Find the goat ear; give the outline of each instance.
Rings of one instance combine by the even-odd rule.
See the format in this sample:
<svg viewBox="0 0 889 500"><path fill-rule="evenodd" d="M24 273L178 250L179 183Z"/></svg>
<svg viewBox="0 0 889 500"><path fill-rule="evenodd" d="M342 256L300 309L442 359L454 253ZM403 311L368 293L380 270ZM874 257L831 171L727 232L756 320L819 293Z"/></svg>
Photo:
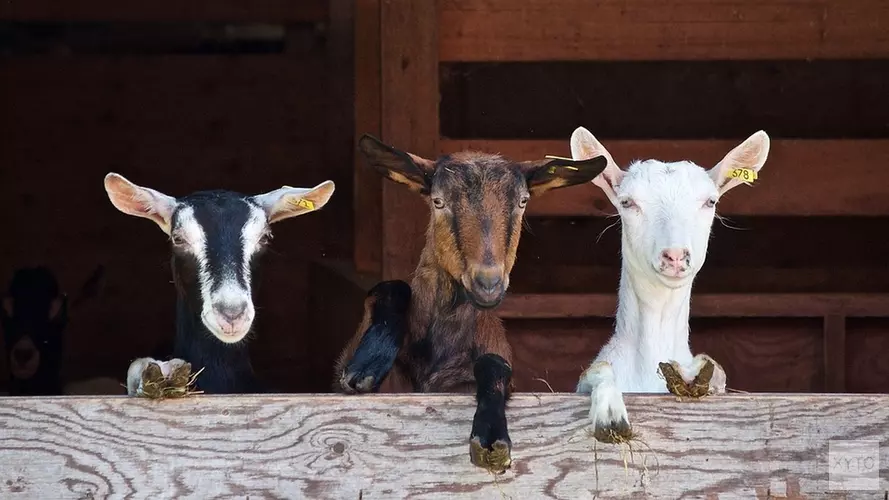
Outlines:
<svg viewBox="0 0 889 500"><path fill-rule="evenodd" d="M312 188L297 188L286 186L264 194L253 196L252 200L265 210L269 223L275 222L321 209L328 202L335 190L335 185L333 181L328 180Z"/></svg>
<svg viewBox="0 0 889 500"><path fill-rule="evenodd" d="M1 310L3 319L13 318L14 312L14 297L6 295L2 299L2 308Z"/></svg>
<svg viewBox="0 0 889 500"><path fill-rule="evenodd" d="M572 134L570 142L572 157L577 160L599 156L603 156L607 159L607 164L601 174L592 180L594 184L604 191L609 199L616 207L618 203L615 190L622 180L625 173L621 170L605 147L596 139L590 131L583 127L578 127Z"/></svg>
<svg viewBox="0 0 889 500"><path fill-rule="evenodd" d="M110 200L117 209L126 214L150 219L156 223L165 233L170 234L172 216L177 204L176 199L152 189L139 186L131 182L119 174L110 173L105 176L104 185Z"/></svg>
<svg viewBox="0 0 889 500"><path fill-rule="evenodd" d="M393 181L406 185L412 190L428 196L431 190L432 179L435 169L435 162L397 149L382 142L369 134L364 134L359 141L359 148L371 166L387 178Z"/></svg>
<svg viewBox="0 0 889 500"><path fill-rule="evenodd" d="M730 151L718 164L707 172L718 188L720 195L742 183L742 179L730 177L731 172L736 169L753 170L756 174L763 166L767 159L770 148L770 139L766 132L760 130L752 135L742 143Z"/></svg>
<svg viewBox="0 0 889 500"><path fill-rule="evenodd" d="M538 161L519 162L519 166L527 179L529 192L533 195L538 195L553 189L575 185L588 182L600 175L608 163L603 155L592 158L580 160L575 160L559 158L554 158Z"/></svg>
<svg viewBox="0 0 889 500"><path fill-rule="evenodd" d="M68 303L66 294L60 294L51 301L47 321L52 322L63 321L67 320L67 307Z"/></svg>

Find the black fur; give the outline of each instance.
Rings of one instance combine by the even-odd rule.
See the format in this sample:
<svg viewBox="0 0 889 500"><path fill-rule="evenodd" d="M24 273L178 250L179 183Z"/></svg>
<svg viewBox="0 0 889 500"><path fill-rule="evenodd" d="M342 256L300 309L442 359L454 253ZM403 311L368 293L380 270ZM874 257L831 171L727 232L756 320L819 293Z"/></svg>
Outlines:
<svg viewBox="0 0 889 500"><path fill-rule="evenodd" d="M495 442L500 441L506 443L511 449L511 440L508 433L507 423L505 413L505 404L509 394L506 389L509 385L512 373L511 368L501 356L489 353L478 357L474 365L474 371L477 387L477 409L474 416L470 439L478 438L480 444L483 448L490 449Z"/></svg>
<svg viewBox="0 0 889 500"><path fill-rule="evenodd" d="M407 326L407 312L411 298L411 287L404 281L394 280L379 283L368 292L368 296L374 296L374 301L371 312L371 322L352 358L346 367L345 373L352 375L347 382L348 386L354 389L368 377L372 377L372 392L377 392L383 380L390 370L402 345Z"/></svg>
<svg viewBox="0 0 889 500"><path fill-rule="evenodd" d="M23 268L16 271L10 283L7 296L12 299L12 315L7 314L6 308L0 308L0 319L2 323L8 360L10 385L10 394L30 396L47 395L58 395L62 393L62 386L60 376L64 344L63 333L67 323L67 298L62 296L62 305L57 315L50 320L49 315L52 301L60 296L59 288L56 278L51 271L43 267ZM34 375L26 379L17 379L12 370L15 356L39 356L39 364ZM16 344L28 338L33 343L34 349L16 349Z"/></svg>
<svg viewBox="0 0 889 500"><path fill-rule="evenodd" d="M251 363L246 339L234 344L227 344L220 341L206 328L201 320L202 303L197 264L193 256L174 252L171 263L177 290L177 317L173 356L191 363L193 372L204 369L195 382L199 390L212 394L262 393L262 388L255 376ZM241 264L243 260L243 249L241 241L241 230L250 217L250 206L244 195L228 191L203 191L178 199L182 205L191 207L196 221L203 229L206 239L207 269L214 277L226 272L235 276L241 285L247 285ZM252 258L251 263L251 281L257 281L257 258ZM175 228L178 211L173 218Z"/></svg>

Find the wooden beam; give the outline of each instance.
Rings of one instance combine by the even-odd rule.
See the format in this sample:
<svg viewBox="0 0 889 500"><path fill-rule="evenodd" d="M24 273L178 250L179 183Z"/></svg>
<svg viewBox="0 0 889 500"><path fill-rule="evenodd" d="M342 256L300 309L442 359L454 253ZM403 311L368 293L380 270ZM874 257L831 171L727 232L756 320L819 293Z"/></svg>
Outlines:
<svg viewBox="0 0 889 500"><path fill-rule="evenodd" d="M327 19L327 2L323 0L303 0L296 2L285 0L257 0L249 2L234 0L193 0L185 2L173 0L138 0L123 2L112 0L87 0L75 2L62 2L54 0L9 0L0 4L0 19L23 21L135 21L142 22L165 21L227 21L306 22L320 22Z"/></svg>
<svg viewBox="0 0 889 500"><path fill-rule="evenodd" d="M763 2L688 0L657 1L647 0L628 2L621 0L564 0L555 5L549 0L445 0L442 8L440 56L442 61L631 60L724 59L800 59L883 58L889 56L889 4L881 0L826 0L814 1L782 0Z"/></svg>
<svg viewBox="0 0 889 500"><path fill-rule="evenodd" d="M698 317L819 317L829 315L842 315L852 317L889 317L889 294L800 294L707 294L693 295L691 302L691 316ZM603 294L524 294L508 295L496 310L500 317L528 319L600 317L613 317L616 310L616 293Z"/></svg>
<svg viewBox="0 0 889 500"><path fill-rule="evenodd" d="M668 396L626 395L626 406L644 446L627 459L625 447L595 444L588 434L589 397L571 394L516 394L507 409L513 446L513 469L498 477L469 463L467 437L476 404L469 395L412 395L355 397L328 395L212 397L202 396L164 402L123 397L41 398L2 398L0 406L0 470L6 490L26 498L187 497L384 498L453 497L470 492L473 498L577 498L629 496L716 498L766 498L769 489L776 494L792 489L809 498L820 498L828 489L830 446L835 440L876 441L880 448L869 458L889 464L889 441L884 427L889 418L889 395L728 395L684 403ZM883 497L886 479L869 493Z"/></svg>
<svg viewBox="0 0 889 500"><path fill-rule="evenodd" d="M381 124L382 140L400 149L423 156L435 157L439 135L438 101L438 0L386 0L381 3L380 30L381 38L382 98ZM428 217L428 208L422 198L405 187L386 181L383 185L383 235L382 274L384 279L407 279L415 268L423 245L423 236Z"/></svg>
<svg viewBox="0 0 889 500"><path fill-rule="evenodd" d="M824 317L823 335L824 363L824 382L825 392L845 392L846 388L845 378L846 366L846 317L838 314L831 314Z"/></svg>
<svg viewBox="0 0 889 500"><path fill-rule="evenodd" d="M355 4L354 29L354 67L355 71L354 92L355 129L352 147L354 154L354 242L353 259L358 271L382 274L382 177L367 165L366 161L356 149L357 140L365 133L382 136L381 113L381 84L382 72L381 63L380 0L357 0Z"/></svg>
<svg viewBox="0 0 889 500"><path fill-rule="evenodd" d="M720 202L719 212L725 215L782 215L787 216L826 215L889 215L889 172L881 166L889 164L889 140L773 140L768 161L754 186L736 188ZM603 142L618 163L624 166L633 160L653 158L668 161L688 159L707 168L715 164L740 141L609 141L604 138ZM601 215L615 211L599 189L591 184L552 191L529 203L529 215L560 216L578 216ZM549 154L570 156L569 141L567 136L564 141L531 141L441 140L440 152L451 152L468 148L500 153L517 160L537 159Z"/></svg>

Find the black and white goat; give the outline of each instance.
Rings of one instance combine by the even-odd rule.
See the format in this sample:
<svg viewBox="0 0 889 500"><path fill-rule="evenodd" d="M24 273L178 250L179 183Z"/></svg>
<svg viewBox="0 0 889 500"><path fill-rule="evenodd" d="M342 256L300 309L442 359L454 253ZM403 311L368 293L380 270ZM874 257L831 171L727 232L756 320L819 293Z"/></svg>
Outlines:
<svg viewBox="0 0 889 500"><path fill-rule="evenodd" d="M198 388L206 393L239 393L260 392L250 361L245 338L250 331L255 317L252 290L258 258L271 238L270 224L320 209L328 202L335 189L333 181L326 181L311 189L284 187L261 195L249 196L226 190L203 191L177 198L134 184L115 172L105 176L105 188L113 205L124 213L153 220L169 237L171 242L173 279L177 293L177 316L173 360L159 363L163 367L184 360L191 364L193 371L204 370L197 381ZM154 359L141 357L130 365L127 382L128 392L132 395L138 387L142 370Z"/></svg>

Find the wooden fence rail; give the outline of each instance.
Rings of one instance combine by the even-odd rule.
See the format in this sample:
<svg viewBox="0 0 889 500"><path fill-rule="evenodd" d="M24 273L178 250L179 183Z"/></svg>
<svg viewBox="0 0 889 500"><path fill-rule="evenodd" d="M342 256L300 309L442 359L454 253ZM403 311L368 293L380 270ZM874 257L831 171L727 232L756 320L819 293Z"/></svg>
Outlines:
<svg viewBox="0 0 889 500"><path fill-rule="evenodd" d="M514 446L512 471L496 477L469 464L467 439L474 408L472 397L455 395L382 395L359 397L331 395L200 397L161 402L121 397L3 398L0 405L0 498L309 498L313 499L430 498L606 498L629 495L635 498L886 498L889 481L889 395L833 395L735 394L684 403L669 397L650 395L627 396L627 405L641 439L631 456L617 445L596 445L587 434L588 399L574 394L516 394L507 413ZM829 471L839 463L828 449L833 440L875 441L882 475L878 488L864 491L830 491Z"/></svg>

